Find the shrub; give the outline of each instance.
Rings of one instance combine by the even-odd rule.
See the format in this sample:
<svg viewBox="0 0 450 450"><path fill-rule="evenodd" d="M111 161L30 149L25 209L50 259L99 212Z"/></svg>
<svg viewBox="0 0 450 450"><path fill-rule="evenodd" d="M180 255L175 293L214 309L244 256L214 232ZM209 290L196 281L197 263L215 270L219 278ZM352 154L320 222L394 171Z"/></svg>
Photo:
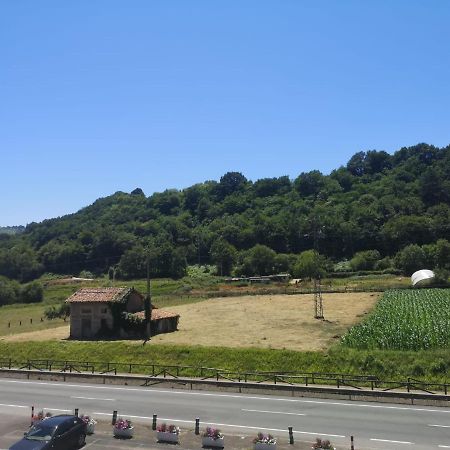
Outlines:
<svg viewBox="0 0 450 450"><path fill-rule="evenodd" d="M373 270L377 261L381 258L380 254L378 250L366 250L368 251L357 252L354 256L350 261L350 266L354 271L363 270Z"/></svg>
<svg viewBox="0 0 450 450"><path fill-rule="evenodd" d="M58 306L60 307L52 306L51 306L45 309L44 314L44 315L48 320L52 320L58 318L62 318L66 321L66 318L70 316L70 305L65 302Z"/></svg>
<svg viewBox="0 0 450 450"><path fill-rule="evenodd" d="M22 288L20 294L23 303L35 303L43 301L43 290L42 285L38 282L34 281L34 282L29 283Z"/></svg>

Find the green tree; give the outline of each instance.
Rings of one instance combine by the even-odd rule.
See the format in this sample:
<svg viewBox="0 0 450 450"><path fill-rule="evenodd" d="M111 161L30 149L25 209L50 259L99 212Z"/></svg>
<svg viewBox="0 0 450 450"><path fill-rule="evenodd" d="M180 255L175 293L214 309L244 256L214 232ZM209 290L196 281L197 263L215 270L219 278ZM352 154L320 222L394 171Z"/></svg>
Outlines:
<svg viewBox="0 0 450 450"><path fill-rule="evenodd" d="M412 275L416 271L425 268L424 265L426 258L425 252L421 247L416 244L412 244L407 246L403 249L398 252L395 256L394 261L395 266L408 276Z"/></svg>
<svg viewBox="0 0 450 450"><path fill-rule="evenodd" d="M238 172L228 172L220 178L220 181L217 186L217 192L220 199L224 199L227 196L235 192L240 191L246 186L248 182L245 176Z"/></svg>
<svg viewBox="0 0 450 450"><path fill-rule="evenodd" d="M222 238L218 238L220 239L215 240L211 247L211 256L212 260L216 265L217 269L217 273L221 275L230 275L234 263L236 259L237 253L235 247Z"/></svg>
<svg viewBox="0 0 450 450"><path fill-rule="evenodd" d="M19 284L15 281L7 279L6 277L0 276L0 306L16 303L18 299L20 288Z"/></svg>
<svg viewBox="0 0 450 450"><path fill-rule="evenodd" d="M318 279L323 277L326 273L327 262L325 257L314 250L307 250L300 254L296 263L293 268L293 276L296 278L314 278Z"/></svg>
<svg viewBox="0 0 450 450"><path fill-rule="evenodd" d="M246 252L242 252L239 256L240 262L236 270L237 274L248 276L260 275L261 276L273 274L274 270L275 259L276 253L271 249L265 245L257 244Z"/></svg>
<svg viewBox="0 0 450 450"><path fill-rule="evenodd" d="M352 270L356 271L363 270L374 270L376 264L381 258L380 252L377 250L369 250L356 253L350 261L350 265Z"/></svg>
<svg viewBox="0 0 450 450"><path fill-rule="evenodd" d="M439 239L436 243L436 263L439 268L448 269L450 270L450 242L445 239Z"/></svg>
<svg viewBox="0 0 450 450"><path fill-rule="evenodd" d="M32 303L41 302L43 299L43 288L41 284L37 281L33 281L23 286L20 292L20 297L23 303Z"/></svg>
<svg viewBox="0 0 450 450"><path fill-rule="evenodd" d="M317 197L322 188L325 186L325 177L319 170L314 170L307 173L302 173L296 178L294 182L294 186L301 196L306 197L312 196L313 197Z"/></svg>

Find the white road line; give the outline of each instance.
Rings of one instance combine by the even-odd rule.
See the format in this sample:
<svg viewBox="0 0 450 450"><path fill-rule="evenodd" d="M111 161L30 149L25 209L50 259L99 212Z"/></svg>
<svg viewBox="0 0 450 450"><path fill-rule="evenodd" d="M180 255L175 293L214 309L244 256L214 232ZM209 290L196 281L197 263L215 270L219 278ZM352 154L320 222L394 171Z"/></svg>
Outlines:
<svg viewBox="0 0 450 450"><path fill-rule="evenodd" d="M115 399L103 398L86 397L76 396L72 396L69 398L76 399L94 400L109 401L116 401Z"/></svg>
<svg viewBox="0 0 450 450"><path fill-rule="evenodd" d="M405 441L397 441L393 440L379 439L372 438L369 440L374 441L381 442L385 442L399 444L404 444L411 445L415 444L413 442Z"/></svg>
<svg viewBox="0 0 450 450"><path fill-rule="evenodd" d="M444 445L438 445L439 448L450 448L450 446Z"/></svg>
<svg viewBox="0 0 450 450"><path fill-rule="evenodd" d="M434 424L430 424L427 426L433 427L448 428L450 428L450 425L444 425Z"/></svg>
<svg viewBox="0 0 450 450"><path fill-rule="evenodd" d="M242 411L249 412L254 412L265 413L274 414L291 415L300 416L304 416L307 414L297 413L284 412L272 411L263 410L247 409L242 409Z"/></svg>
<svg viewBox="0 0 450 450"><path fill-rule="evenodd" d="M258 430L281 432L285 433L288 431L285 429L278 429L258 427L253 426L241 425L208 422L209 426L210 425L225 427L245 429ZM346 438L346 436L342 435L327 434L322 432L310 432L293 430L293 433L319 436L320 435L329 437L340 438ZM193 424L193 420L187 420L170 418L166 418L158 417L159 420L169 422L176 422ZM128 417L134 419L141 419L152 420L154 417L140 416L135 416L128 414L123 413L123 416ZM91 416L99 415L112 416L112 413L93 412Z"/></svg>
<svg viewBox="0 0 450 450"><path fill-rule="evenodd" d="M162 393L174 395L187 395L226 398L233 398L287 402L317 404L354 407L365 408L388 409L422 412L450 413L450 409L446 408L438 409L430 409L395 406L375 405L351 403L321 401L283 398L250 396L245 395L223 394L183 391L169 390L165 390L150 388L145 389L139 388L102 386L92 385L81 385L67 384L63 382L59 383L39 382L12 380L0 380L0 383L13 383L24 384L43 385L61 387L65 389L69 387L88 389L97 389L123 391L135 391L150 394L155 393Z"/></svg>
<svg viewBox="0 0 450 450"><path fill-rule="evenodd" d="M10 407L23 408L27 408L31 409L31 407L30 406L16 405L0 404L0 406Z"/></svg>
<svg viewBox="0 0 450 450"><path fill-rule="evenodd" d="M61 412L72 412L73 414L73 410L67 409L61 409L45 407L42 409L47 410Z"/></svg>

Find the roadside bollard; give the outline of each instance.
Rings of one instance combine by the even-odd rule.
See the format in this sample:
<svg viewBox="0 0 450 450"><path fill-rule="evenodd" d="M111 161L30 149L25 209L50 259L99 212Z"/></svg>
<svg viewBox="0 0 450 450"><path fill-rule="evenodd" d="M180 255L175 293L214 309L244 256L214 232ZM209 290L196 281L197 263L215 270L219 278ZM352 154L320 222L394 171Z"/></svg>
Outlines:
<svg viewBox="0 0 450 450"><path fill-rule="evenodd" d="M293 445L294 443L293 431L293 427L291 425L289 428L288 426L289 436L289 444Z"/></svg>
<svg viewBox="0 0 450 450"><path fill-rule="evenodd" d="M153 414L152 429L152 430L156 430L157 426L157 415L155 414Z"/></svg>
<svg viewBox="0 0 450 450"><path fill-rule="evenodd" d="M33 405L31 408L31 417L30 426L33 425L34 410L35 408Z"/></svg>
<svg viewBox="0 0 450 450"><path fill-rule="evenodd" d="M199 435L200 431L199 433L199 427L200 419L198 418L196 418L195 423L195 435Z"/></svg>
<svg viewBox="0 0 450 450"><path fill-rule="evenodd" d="M113 411L112 420L112 425L116 425L115 424L117 420L117 413L119 413L115 410Z"/></svg>
<svg viewBox="0 0 450 450"><path fill-rule="evenodd" d="M354 450L354 438L355 437L351 436L351 450Z"/></svg>
<svg viewBox="0 0 450 450"><path fill-rule="evenodd" d="M77 418L79 414L79 409L77 408L76 409L75 407L74 414Z"/></svg>

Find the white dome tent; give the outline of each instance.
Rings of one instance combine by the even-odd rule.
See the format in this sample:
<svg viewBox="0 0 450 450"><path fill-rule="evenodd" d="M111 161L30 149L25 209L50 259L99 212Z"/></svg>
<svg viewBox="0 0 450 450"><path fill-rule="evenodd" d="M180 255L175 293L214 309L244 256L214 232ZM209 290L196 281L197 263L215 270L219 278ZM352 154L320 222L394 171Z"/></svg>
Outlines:
<svg viewBox="0 0 450 450"><path fill-rule="evenodd" d="M430 282L435 276L434 272L430 270L422 269L424 270L419 270L413 273L411 277L411 281L413 286L419 285L418 286L426 284Z"/></svg>

